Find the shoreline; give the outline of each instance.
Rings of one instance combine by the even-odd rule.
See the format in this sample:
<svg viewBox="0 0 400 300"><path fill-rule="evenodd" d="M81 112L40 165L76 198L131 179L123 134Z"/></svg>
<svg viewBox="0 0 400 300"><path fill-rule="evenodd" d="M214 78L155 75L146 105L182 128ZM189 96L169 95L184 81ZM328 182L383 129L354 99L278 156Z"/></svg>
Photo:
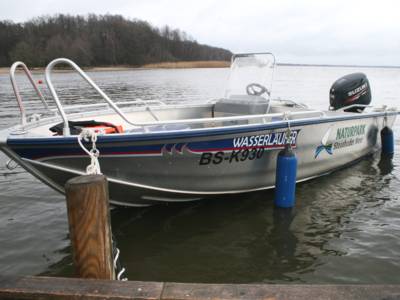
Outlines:
<svg viewBox="0 0 400 300"><path fill-rule="evenodd" d="M92 72L115 71L141 70L156 69L178 69L201 68L228 68L230 65L230 61L181 61L179 62L166 62L146 64L141 66L130 66L128 65L110 66L82 67L85 72ZM40 67L30 68L28 67L33 74L38 73L43 73L46 67ZM8 74L10 67L0 67L0 74ZM55 72L71 72L71 69L55 69Z"/></svg>
<svg viewBox="0 0 400 300"><path fill-rule="evenodd" d="M120 71L139 70L162 69L179 69L202 68L230 68L230 61L180 61L178 62L168 62L152 63L139 66L123 65L109 66L81 67L86 72L109 72ZM276 66L281 66L285 67L289 66L306 67L338 67L361 68L374 68L395 69L399 69L400 66L367 66L345 65L305 64L277 63ZM34 68L30 68L30 71L34 74L40 74L44 73L45 67L36 67ZM0 67L0 75L9 74L9 67ZM59 73L68 72L72 72L72 69L55 69L55 72Z"/></svg>

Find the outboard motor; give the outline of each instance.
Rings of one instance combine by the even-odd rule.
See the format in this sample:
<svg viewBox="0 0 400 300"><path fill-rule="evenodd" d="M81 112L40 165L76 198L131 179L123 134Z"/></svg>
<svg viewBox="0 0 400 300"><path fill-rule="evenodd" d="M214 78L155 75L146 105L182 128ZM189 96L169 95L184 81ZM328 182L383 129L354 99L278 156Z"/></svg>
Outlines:
<svg viewBox="0 0 400 300"><path fill-rule="evenodd" d="M365 105L369 105L371 101L371 91L370 87L369 82L365 74L361 73L353 73L342 77L334 82L330 90L330 105L331 109L336 110L340 108L356 104ZM349 112L362 112L366 108L361 106L359 107L355 106L344 111Z"/></svg>

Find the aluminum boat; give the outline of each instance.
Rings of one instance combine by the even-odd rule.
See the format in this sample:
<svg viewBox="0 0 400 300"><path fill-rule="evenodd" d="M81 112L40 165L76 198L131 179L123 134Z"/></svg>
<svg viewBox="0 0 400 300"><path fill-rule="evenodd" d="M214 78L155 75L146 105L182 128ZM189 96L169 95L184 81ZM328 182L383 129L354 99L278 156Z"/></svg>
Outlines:
<svg viewBox="0 0 400 300"><path fill-rule="evenodd" d="M232 59L230 77L224 97L199 104L164 104L162 99L153 101L132 100L128 102L114 102L71 60L60 58L50 62L45 71L46 83L52 99L45 99L25 64L21 62L14 63L10 70L11 81L21 113L21 122L16 126L0 131L0 148L10 159L8 165L17 164L54 189L63 192L66 181L75 176L85 174L89 159L77 141L82 128L93 128L97 135L96 146L100 153L99 158L102 173L108 177L111 202L119 205L142 206L165 202L191 201L222 194L242 193L274 188L277 154L288 144L293 148L298 159L297 182L304 181L330 173L380 149L381 145L380 132L385 127L392 127L398 112L395 108L370 106L370 89L368 79L361 73L350 74L336 81L330 91L330 108L325 111L315 110L291 100L273 99L271 93L275 58L271 53L235 54ZM84 105L62 105L51 79L54 67L61 64L69 65L102 96L104 103ZM43 114L26 115L15 76L16 68L23 68L43 104ZM91 143L84 143L89 149Z"/></svg>

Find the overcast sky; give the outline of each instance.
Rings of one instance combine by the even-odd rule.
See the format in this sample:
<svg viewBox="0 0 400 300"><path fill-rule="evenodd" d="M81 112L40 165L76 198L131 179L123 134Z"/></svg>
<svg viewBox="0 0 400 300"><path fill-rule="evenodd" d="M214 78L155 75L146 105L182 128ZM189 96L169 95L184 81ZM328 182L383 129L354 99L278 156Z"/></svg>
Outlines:
<svg viewBox="0 0 400 300"><path fill-rule="evenodd" d="M308 0L213 0L107 0L16 0L10 1L0 0L0 18L20 22L37 16L60 13L79 14L95 13L100 14L120 14L127 17L145 20L156 26L168 25L185 31L201 43L227 48L234 52L250 52L271 51L276 55L278 62L303 63L377 65L393 65L400 66L400 1L390 0L363 1L343 0Z"/></svg>

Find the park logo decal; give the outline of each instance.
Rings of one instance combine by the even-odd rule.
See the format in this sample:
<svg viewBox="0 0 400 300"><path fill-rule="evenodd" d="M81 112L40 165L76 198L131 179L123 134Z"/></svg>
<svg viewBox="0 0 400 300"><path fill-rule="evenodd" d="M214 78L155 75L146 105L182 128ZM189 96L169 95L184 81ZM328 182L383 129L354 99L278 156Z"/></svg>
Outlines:
<svg viewBox="0 0 400 300"><path fill-rule="evenodd" d="M325 150L328 154L332 155L333 153L333 144L332 142L328 142L332 127L330 127L327 131L323 137L321 141L321 145L318 146L315 151L315 159L318 157L321 152Z"/></svg>
<svg viewBox="0 0 400 300"><path fill-rule="evenodd" d="M333 142L328 140L331 132L332 127L330 127L323 137L321 141L321 145L316 148L315 153L315 159L325 150L328 154L332 155L334 149L338 149L350 147L361 143L364 141L366 130L366 124L361 124L347 127L342 127L337 129L336 136Z"/></svg>

